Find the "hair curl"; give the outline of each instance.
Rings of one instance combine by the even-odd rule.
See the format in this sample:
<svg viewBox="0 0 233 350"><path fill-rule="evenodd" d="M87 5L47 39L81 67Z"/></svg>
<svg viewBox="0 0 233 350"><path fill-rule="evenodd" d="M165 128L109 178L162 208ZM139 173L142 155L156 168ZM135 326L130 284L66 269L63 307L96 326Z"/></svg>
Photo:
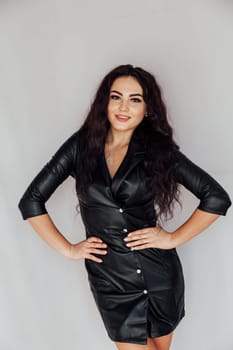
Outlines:
<svg viewBox="0 0 233 350"><path fill-rule="evenodd" d="M143 119L141 123L136 127L142 131L138 134L142 135L146 153L144 162L146 173L151 179L152 192L156 194L154 202L158 217L164 216L166 218L173 217L174 199L181 205L179 199L180 189L175 174L175 152L180 149L173 137L173 130L168 121L166 107L161 95L161 89L154 76L140 67L135 67L130 64L118 66L112 70L104 77L99 86L89 111L79 131L85 134L88 141L85 144L84 152L80 155L80 165L81 171L85 176L80 177L78 185L78 193L83 193L87 184L92 183L94 171L97 165L97 155L103 152L106 138L110 124L107 115L107 108L109 100L110 89L115 79L125 76L131 76L135 78L142 87L144 100L147 106L147 112L149 117Z"/></svg>

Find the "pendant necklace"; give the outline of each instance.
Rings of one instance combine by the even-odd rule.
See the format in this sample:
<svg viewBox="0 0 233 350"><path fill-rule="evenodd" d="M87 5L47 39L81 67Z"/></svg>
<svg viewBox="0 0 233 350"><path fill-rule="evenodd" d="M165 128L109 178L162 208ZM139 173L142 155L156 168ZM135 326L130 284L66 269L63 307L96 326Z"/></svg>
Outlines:
<svg viewBox="0 0 233 350"><path fill-rule="evenodd" d="M109 166L112 166L114 162L113 157L112 157L110 152L109 145L110 144L106 143L108 156L106 157L106 161ZM125 145L128 146L128 145L129 144Z"/></svg>
<svg viewBox="0 0 233 350"><path fill-rule="evenodd" d="M111 156L109 148L109 144L107 142L107 146L108 156L107 155L106 160L107 164L111 166L113 163L113 158Z"/></svg>

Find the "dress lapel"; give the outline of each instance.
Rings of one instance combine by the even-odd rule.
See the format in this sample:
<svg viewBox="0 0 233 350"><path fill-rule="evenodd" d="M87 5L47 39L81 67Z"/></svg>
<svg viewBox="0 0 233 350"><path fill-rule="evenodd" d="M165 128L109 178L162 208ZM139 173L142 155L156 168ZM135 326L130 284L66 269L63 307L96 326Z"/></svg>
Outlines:
<svg viewBox="0 0 233 350"><path fill-rule="evenodd" d="M103 153L102 158L104 169L104 176L107 180L108 184L112 191L112 194L116 197L118 191L122 183L128 175L139 162L143 160L145 152L144 146L137 133L137 130L135 130L130 140L127 152L115 174L113 178L111 178L107 165L106 161L105 156Z"/></svg>

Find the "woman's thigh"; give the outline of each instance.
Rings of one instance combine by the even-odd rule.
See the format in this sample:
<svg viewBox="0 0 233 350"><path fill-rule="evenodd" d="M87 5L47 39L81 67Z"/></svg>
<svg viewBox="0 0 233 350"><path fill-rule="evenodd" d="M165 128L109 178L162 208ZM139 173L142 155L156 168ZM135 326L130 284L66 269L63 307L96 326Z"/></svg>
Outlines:
<svg viewBox="0 0 233 350"><path fill-rule="evenodd" d="M145 345L143 345L131 343L115 342L116 345L118 350L157 350L157 347L155 346L154 339L150 338L147 338L147 344Z"/></svg>
<svg viewBox="0 0 233 350"><path fill-rule="evenodd" d="M167 335L159 337L153 338L152 337L153 344L154 342L155 348L157 350L169 350L170 348L171 343L173 335L173 332L172 332Z"/></svg>

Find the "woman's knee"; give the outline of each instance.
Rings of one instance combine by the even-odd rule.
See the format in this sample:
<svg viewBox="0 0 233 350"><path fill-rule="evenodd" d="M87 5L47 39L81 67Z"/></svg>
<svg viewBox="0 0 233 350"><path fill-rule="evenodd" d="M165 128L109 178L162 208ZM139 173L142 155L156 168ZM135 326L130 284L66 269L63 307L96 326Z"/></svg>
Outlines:
<svg viewBox="0 0 233 350"><path fill-rule="evenodd" d="M160 337L152 338L154 344L156 349L159 350L168 350L170 349L171 341L172 343L173 332L172 332L168 334Z"/></svg>
<svg viewBox="0 0 233 350"><path fill-rule="evenodd" d="M147 338L147 343L146 345L142 345L133 343L129 343L115 342L116 345L118 350L158 350L152 338Z"/></svg>

